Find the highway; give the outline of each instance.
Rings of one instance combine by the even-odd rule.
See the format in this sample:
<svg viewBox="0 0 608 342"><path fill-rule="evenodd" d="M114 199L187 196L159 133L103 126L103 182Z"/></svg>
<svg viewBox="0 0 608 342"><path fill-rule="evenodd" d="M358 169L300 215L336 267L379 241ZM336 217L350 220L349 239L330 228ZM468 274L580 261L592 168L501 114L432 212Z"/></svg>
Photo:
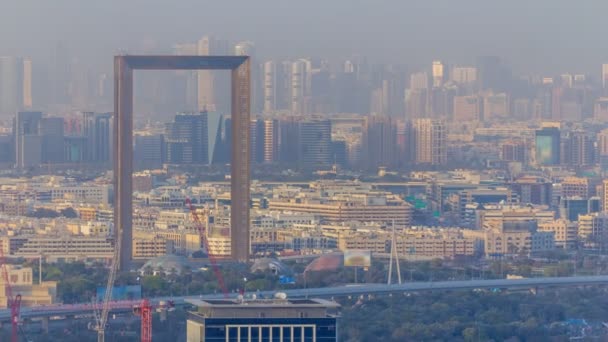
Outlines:
<svg viewBox="0 0 608 342"><path fill-rule="evenodd" d="M459 290L491 288L508 289L525 289L549 287L581 286L592 285L608 285L608 275L600 276L551 277L533 278L451 281L425 282L415 282L389 285L385 284L356 284L332 287L284 290L289 298L297 298L312 297L325 298L370 295L384 295L409 292ZM100 304L86 303L82 304L62 304L21 308L21 318L38 318L58 316L67 316L88 315L95 309L99 309ZM161 301L171 300L177 305L183 305L189 300L222 298L221 294L216 295L152 298L151 302L156 305ZM116 301L111 304L113 313L130 312L134 306L139 305L139 301ZM10 310L4 308L0 313L0 322L10 322ZM272 296L278 291L261 291L255 293L259 298Z"/></svg>

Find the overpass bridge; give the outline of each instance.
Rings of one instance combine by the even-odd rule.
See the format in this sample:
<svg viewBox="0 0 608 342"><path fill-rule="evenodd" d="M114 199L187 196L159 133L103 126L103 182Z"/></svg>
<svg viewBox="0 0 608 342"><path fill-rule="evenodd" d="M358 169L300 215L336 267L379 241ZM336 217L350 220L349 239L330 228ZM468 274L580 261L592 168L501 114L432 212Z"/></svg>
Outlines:
<svg viewBox="0 0 608 342"><path fill-rule="evenodd" d="M551 287L583 286L596 285L608 285L608 274L598 276L550 277L511 279L472 280L454 281L420 282L414 282L399 284L354 284L334 287L295 289L280 291L287 294L288 298L304 298L308 297L327 298L345 297L367 295L385 295L424 291L439 291L485 289L533 289ZM44 318L59 316L82 316L92 314L94 310L99 310L101 304L84 303L80 304L60 304L21 308L21 319ZM190 299L219 299L224 297L220 294L215 295L168 297L154 298L150 300L152 304L157 304L162 301L173 301L175 305L186 305ZM111 313L123 313L132 311L133 307L140 304L140 300L111 302ZM2 309L0 313L0 322L10 322L10 309ZM254 293L259 297L271 297L278 291L259 291Z"/></svg>

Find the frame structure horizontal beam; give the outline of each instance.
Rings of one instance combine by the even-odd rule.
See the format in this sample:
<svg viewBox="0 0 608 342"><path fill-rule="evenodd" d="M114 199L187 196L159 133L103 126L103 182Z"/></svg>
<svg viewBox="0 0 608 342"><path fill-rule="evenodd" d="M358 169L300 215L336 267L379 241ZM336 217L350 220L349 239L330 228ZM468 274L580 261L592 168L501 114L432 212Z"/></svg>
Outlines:
<svg viewBox="0 0 608 342"><path fill-rule="evenodd" d="M147 70L234 70L248 60L248 56L180 56L148 55L124 55L116 58L122 58L128 67L132 69Z"/></svg>

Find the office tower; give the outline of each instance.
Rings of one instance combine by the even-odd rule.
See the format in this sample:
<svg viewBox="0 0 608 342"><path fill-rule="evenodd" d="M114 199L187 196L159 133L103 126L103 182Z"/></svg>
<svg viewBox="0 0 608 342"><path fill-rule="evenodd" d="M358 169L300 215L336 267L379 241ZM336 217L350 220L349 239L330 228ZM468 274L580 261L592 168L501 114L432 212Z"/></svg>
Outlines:
<svg viewBox="0 0 608 342"><path fill-rule="evenodd" d="M474 84L477 80L477 69L473 67L454 67L451 71L451 80L456 83L464 85Z"/></svg>
<svg viewBox="0 0 608 342"><path fill-rule="evenodd" d="M455 96L453 99L453 121L477 121L481 120L482 116L482 101L480 97L476 95L472 95L468 96Z"/></svg>
<svg viewBox="0 0 608 342"><path fill-rule="evenodd" d="M64 139L65 153L64 158L66 163L79 163L86 162L87 142L86 137L82 136L65 136Z"/></svg>
<svg viewBox="0 0 608 342"><path fill-rule="evenodd" d="M428 116L427 107L428 109L428 90L420 88L416 88L412 89L405 90L405 110L407 119L411 119L424 118Z"/></svg>
<svg viewBox="0 0 608 342"><path fill-rule="evenodd" d="M603 212L607 212L608 210L608 179L604 179L602 183L602 191L600 195L602 203L601 208L601 209Z"/></svg>
<svg viewBox="0 0 608 342"><path fill-rule="evenodd" d="M311 62L305 59L301 59L292 63L291 70L291 110L292 114L307 114L309 111L309 99L311 87Z"/></svg>
<svg viewBox="0 0 608 342"><path fill-rule="evenodd" d="M70 67L67 47L63 43L59 42L55 47L51 63L52 67L50 75L51 90L52 94L51 103L56 105L59 104L64 105L69 103L69 85L71 76L70 75Z"/></svg>
<svg viewBox="0 0 608 342"><path fill-rule="evenodd" d="M501 147L501 160L511 162L518 162L525 163L526 159L526 145L524 141L508 141L503 143Z"/></svg>
<svg viewBox="0 0 608 342"><path fill-rule="evenodd" d="M31 59L24 59L23 62L23 109L30 109L33 107L32 88L32 74L33 72L32 67L32 63Z"/></svg>
<svg viewBox="0 0 608 342"><path fill-rule="evenodd" d="M298 159L300 168L304 170L314 170L327 169L331 163L331 120L311 119L299 123L298 145L299 149Z"/></svg>
<svg viewBox="0 0 608 342"><path fill-rule="evenodd" d="M363 158L362 163L363 169L372 170L376 170L382 166L392 168L397 167L396 142L396 128L393 121L389 117L371 116L366 118L363 126L362 143Z"/></svg>
<svg viewBox="0 0 608 342"><path fill-rule="evenodd" d="M429 90L428 108L430 117L438 119L451 118L453 114L454 97L456 93L456 87L436 87Z"/></svg>
<svg viewBox="0 0 608 342"><path fill-rule="evenodd" d="M603 64L602 67L602 77L601 75L602 85L605 90L606 89L608 88L608 64ZM605 92L604 94L606 94Z"/></svg>
<svg viewBox="0 0 608 342"><path fill-rule="evenodd" d="M198 70L198 111L202 112L207 110L212 111L218 110L221 114L228 112L229 104L229 96L223 93L224 89L228 89L229 82L226 75L218 71L208 70ZM211 36L205 36L197 42L197 55L203 56L220 55L228 55L228 45L225 41L216 39Z"/></svg>
<svg viewBox="0 0 608 342"><path fill-rule="evenodd" d="M477 76L479 88L481 90L492 90L496 92L507 91L510 80L509 70L503 65L500 58L496 56L483 56L478 58L477 63Z"/></svg>
<svg viewBox="0 0 608 342"><path fill-rule="evenodd" d="M397 149L397 157L398 163L400 167L409 166L415 159L415 136L413 128L412 121L409 120L405 121L397 121L396 137Z"/></svg>
<svg viewBox="0 0 608 342"><path fill-rule="evenodd" d="M184 109L190 111L197 111L199 107L198 100L198 71L186 70L176 70L174 72L181 81L185 88L184 94L185 96L185 105ZM193 56L198 54L198 43L181 43L173 45L173 55Z"/></svg>
<svg viewBox="0 0 608 342"><path fill-rule="evenodd" d="M550 205L552 201L552 182L549 180L541 177L531 176L526 176L517 179L512 183L509 186L519 197L521 203L527 204Z"/></svg>
<svg viewBox="0 0 608 342"><path fill-rule="evenodd" d="M333 93L332 76L331 78L329 63L324 60L319 60L311 62L310 85L308 104L308 112L313 113L327 113L334 112L334 102Z"/></svg>
<svg viewBox="0 0 608 342"><path fill-rule="evenodd" d="M414 121L414 129L416 140L416 163L420 164L443 165L447 164L447 129L445 124L442 120L422 119L418 119Z"/></svg>
<svg viewBox="0 0 608 342"><path fill-rule="evenodd" d="M491 92L484 95L483 100L484 100L483 107L483 120L489 122L499 120L505 120L510 118L509 101L508 95L505 93L493 93Z"/></svg>
<svg viewBox="0 0 608 342"><path fill-rule="evenodd" d="M39 132L39 125L42 118L42 112L18 112L16 116L13 130L13 134L15 138L15 146L16 166L19 168L25 168L39 165L42 160L42 141Z"/></svg>
<svg viewBox="0 0 608 342"><path fill-rule="evenodd" d="M426 72L418 72L420 73L415 73L410 75L410 80L409 89L427 89L429 88L429 84L428 75Z"/></svg>
<svg viewBox="0 0 608 342"><path fill-rule="evenodd" d="M299 121L294 117L290 117L286 118L282 118L279 122L279 161L283 163L294 163L298 162L299 150L301 146L297 145L300 141L299 136L300 132L299 125Z"/></svg>
<svg viewBox="0 0 608 342"><path fill-rule="evenodd" d="M445 80L445 76L447 75L447 71L444 65L441 61L433 61L432 64L432 76L433 84L432 82L433 87L441 87L443 84Z"/></svg>
<svg viewBox="0 0 608 342"><path fill-rule="evenodd" d="M250 123L250 135L251 157L251 161L254 163L262 163L264 159L264 119L252 119Z"/></svg>
<svg viewBox="0 0 608 342"><path fill-rule="evenodd" d="M40 119L38 133L40 135L42 144L41 157L41 163L60 163L64 162L64 119L59 117L52 117L50 118L44 118Z"/></svg>
<svg viewBox="0 0 608 342"><path fill-rule="evenodd" d="M137 169L160 169L165 160L164 145L164 136L160 134L155 134L153 135L135 135L134 157L134 161Z"/></svg>
<svg viewBox="0 0 608 342"><path fill-rule="evenodd" d="M305 341L334 342L338 341L338 327L335 315L330 315L330 311L337 311L339 305L334 302L318 299L287 299L284 294L277 294L274 299L232 300L194 300L190 303L196 306L197 310L189 315L187 323L187 341L267 341L286 342Z"/></svg>
<svg viewBox="0 0 608 342"><path fill-rule="evenodd" d="M348 150L346 141L332 141L331 146L331 157L332 165L337 166L344 168L348 167Z"/></svg>
<svg viewBox="0 0 608 342"><path fill-rule="evenodd" d="M592 213L599 212L599 199L596 197L590 199L578 197L562 197L560 200L558 213L560 218L566 219L572 222L578 221L579 215L586 215Z"/></svg>
<svg viewBox="0 0 608 342"><path fill-rule="evenodd" d="M112 140L112 113L105 113L83 112L82 115L82 134L86 139L87 143L85 155L85 159L90 162L103 163L107 163L111 162Z"/></svg>
<svg viewBox="0 0 608 342"><path fill-rule="evenodd" d="M370 106L370 112L377 114L388 115L394 117L403 115L404 107L404 94L405 88L404 81L397 75L391 75L386 79L382 79L380 86L372 91L372 94Z"/></svg>
<svg viewBox="0 0 608 342"><path fill-rule="evenodd" d="M600 122L607 122L608 120L608 97L600 97L602 98L598 98L595 102L594 109L594 119Z"/></svg>
<svg viewBox="0 0 608 342"><path fill-rule="evenodd" d="M264 122L264 144L263 163L272 163L278 161L279 149L278 151L279 135L279 125L278 120L270 119L266 119Z"/></svg>
<svg viewBox="0 0 608 342"><path fill-rule="evenodd" d="M569 134L569 151L568 160L564 162L568 163L574 167L583 167L593 165L594 161L594 144L591 138L587 135L585 131L574 131Z"/></svg>
<svg viewBox="0 0 608 342"><path fill-rule="evenodd" d="M536 164L543 166L560 165L560 159L561 144L560 129L556 127L543 127L542 129L536 130L535 137L535 150Z"/></svg>
<svg viewBox="0 0 608 342"><path fill-rule="evenodd" d="M207 140L207 128L204 124L203 115L200 113L180 113L174 116L174 121L166 125L166 154L167 162L173 164L199 164L208 162L207 148L204 144Z"/></svg>
<svg viewBox="0 0 608 342"><path fill-rule="evenodd" d="M596 137L597 147L597 155L599 164L601 170L605 172L608 168L608 129L604 129L598 133Z"/></svg>
<svg viewBox="0 0 608 342"><path fill-rule="evenodd" d="M204 163L211 164L221 162L222 158L221 154L223 153L222 146L222 132L225 128L223 127L225 122L224 116L218 112L202 112L203 120L203 127L207 128L206 138L207 138L206 142L202 142L206 145L208 160ZM229 160L229 156L225 157Z"/></svg>
<svg viewBox="0 0 608 342"><path fill-rule="evenodd" d="M527 98L518 98L513 100L512 111L512 118L516 120L526 121L533 117L533 103Z"/></svg>
<svg viewBox="0 0 608 342"><path fill-rule="evenodd" d="M263 66L264 83L263 86L264 98L263 113L271 113L277 110L277 67L274 61L266 61Z"/></svg>
<svg viewBox="0 0 608 342"><path fill-rule="evenodd" d="M0 115L8 116L12 116L24 107L24 62L22 58L12 57L0 57ZM31 78L28 82L31 84ZM30 64L30 72L31 70L31 62ZM31 91L29 95L31 96Z"/></svg>

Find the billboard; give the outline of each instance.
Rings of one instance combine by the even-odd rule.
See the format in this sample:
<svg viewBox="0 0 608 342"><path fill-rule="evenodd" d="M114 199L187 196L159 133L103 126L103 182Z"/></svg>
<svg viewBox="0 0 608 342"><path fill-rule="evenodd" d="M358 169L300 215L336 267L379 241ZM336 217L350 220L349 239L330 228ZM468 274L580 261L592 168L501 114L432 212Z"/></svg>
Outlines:
<svg viewBox="0 0 608 342"><path fill-rule="evenodd" d="M371 251L367 250L368 251L356 250L348 250L344 252L344 266L349 267L371 267Z"/></svg>
<svg viewBox="0 0 608 342"><path fill-rule="evenodd" d="M141 299L142 297L141 285L128 285L126 286L117 286L113 287L112 294L112 300L134 300ZM96 297L98 302L103 301L105 294L106 287L98 287L97 290Z"/></svg>

